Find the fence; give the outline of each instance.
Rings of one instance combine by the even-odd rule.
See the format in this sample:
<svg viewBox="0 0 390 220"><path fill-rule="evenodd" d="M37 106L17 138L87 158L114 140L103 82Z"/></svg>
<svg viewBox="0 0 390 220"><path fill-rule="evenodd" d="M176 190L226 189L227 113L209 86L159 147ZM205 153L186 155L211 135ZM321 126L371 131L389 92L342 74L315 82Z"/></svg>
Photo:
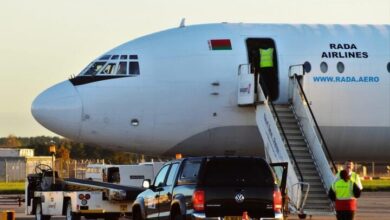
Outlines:
<svg viewBox="0 0 390 220"><path fill-rule="evenodd" d="M61 178L75 178L84 179L86 170L88 164L102 164L104 163L104 159L84 160L67 160L65 161L60 158L56 159L55 163L56 167L56 170Z"/></svg>
<svg viewBox="0 0 390 220"><path fill-rule="evenodd" d="M24 181L27 175L35 172L35 167L39 164L44 164L52 166L52 162L51 157L16 157L12 158L10 157L4 158L0 158L0 182L11 182ZM55 167L60 177L65 178L84 178L87 165L91 163L104 163L104 159L86 160L69 160L65 161L60 158L55 160Z"/></svg>

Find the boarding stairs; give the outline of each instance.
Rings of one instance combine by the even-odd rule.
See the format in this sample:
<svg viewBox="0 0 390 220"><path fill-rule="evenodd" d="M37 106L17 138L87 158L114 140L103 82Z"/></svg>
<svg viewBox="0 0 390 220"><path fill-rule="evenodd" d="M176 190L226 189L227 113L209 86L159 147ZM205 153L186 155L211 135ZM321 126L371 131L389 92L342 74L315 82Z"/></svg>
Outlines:
<svg viewBox="0 0 390 220"><path fill-rule="evenodd" d="M266 159L270 162L288 162L289 166L287 183L288 195L290 200L289 207L290 211L294 213L310 215L334 215L334 208L327 195L330 186L334 179L333 173L328 162L330 160L335 170L336 168L327 147L310 106L300 81L303 77L304 71L302 65L294 65L289 68L290 79L289 86L289 103L275 104L264 96L264 90L259 83L254 83L254 76L250 71L250 64L242 64L239 68L239 76L238 105L243 107L248 106L256 106L256 121L264 143ZM257 85L257 93L255 93L255 89L251 85Z"/></svg>

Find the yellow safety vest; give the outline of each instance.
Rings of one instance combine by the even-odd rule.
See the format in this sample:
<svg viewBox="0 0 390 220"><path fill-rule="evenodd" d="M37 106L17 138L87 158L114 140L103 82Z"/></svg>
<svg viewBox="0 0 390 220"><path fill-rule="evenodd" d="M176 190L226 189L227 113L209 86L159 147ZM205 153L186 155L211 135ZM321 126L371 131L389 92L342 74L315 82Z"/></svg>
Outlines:
<svg viewBox="0 0 390 220"><path fill-rule="evenodd" d="M353 182L350 180L346 182L342 179L339 179L332 184L332 188L336 195L336 199L339 200L349 200L354 198L353 189Z"/></svg>
<svg viewBox="0 0 390 220"><path fill-rule="evenodd" d="M362 189L363 187L361 183L360 178L358 174L354 172L353 173L352 171L350 180L355 183L356 183L359 188ZM336 175L337 178L340 179L341 179L340 174L341 171L339 171Z"/></svg>
<svg viewBox="0 0 390 220"><path fill-rule="evenodd" d="M273 48L265 49L261 49L261 48L259 49L260 53L260 68L269 67L273 67L273 53L274 49Z"/></svg>

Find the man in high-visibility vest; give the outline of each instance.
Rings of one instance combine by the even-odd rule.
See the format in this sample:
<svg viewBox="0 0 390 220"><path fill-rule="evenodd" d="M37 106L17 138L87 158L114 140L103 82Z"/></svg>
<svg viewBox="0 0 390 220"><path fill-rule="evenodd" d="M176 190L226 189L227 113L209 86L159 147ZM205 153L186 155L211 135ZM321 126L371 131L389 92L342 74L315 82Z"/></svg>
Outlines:
<svg viewBox="0 0 390 220"><path fill-rule="evenodd" d="M359 188L350 178L352 178L348 174L347 170L342 170L340 173L340 178L336 179L332 185L329 191L329 196L333 202L335 200L335 204L337 220L353 220L355 215L355 211L357 210L357 198L360 197L361 190Z"/></svg>
<svg viewBox="0 0 390 220"><path fill-rule="evenodd" d="M260 48L259 50L260 54L260 68L269 68L274 66L273 61L273 55L274 49L272 48L264 49Z"/></svg>
<svg viewBox="0 0 390 220"><path fill-rule="evenodd" d="M344 165L344 170L346 170L348 174L349 175L352 182L356 183L360 190L364 189L363 188L360 178L360 177L357 173L353 172L354 164L351 160L347 160ZM336 174L336 178L340 178L340 171Z"/></svg>
<svg viewBox="0 0 390 220"><path fill-rule="evenodd" d="M274 98L272 92L274 88L272 88L272 83L271 83L274 72L274 48L262 49L264 48L259 48L259 57L260 77L259 75L260 82L266 97L269 95L272 99Z"/></svg>

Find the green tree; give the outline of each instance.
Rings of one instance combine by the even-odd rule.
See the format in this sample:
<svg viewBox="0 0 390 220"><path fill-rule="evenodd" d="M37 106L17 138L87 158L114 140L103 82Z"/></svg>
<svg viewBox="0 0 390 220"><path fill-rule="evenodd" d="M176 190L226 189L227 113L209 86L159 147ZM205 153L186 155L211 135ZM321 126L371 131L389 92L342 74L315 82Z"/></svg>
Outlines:
<svg viewBox="0 0 390 220"><path fill-rule="evenodd" d="M6 141L5 146L8 147L18 147L22 146L22 145L18 138L14 135L10 134L6 139Z"/></svg>

